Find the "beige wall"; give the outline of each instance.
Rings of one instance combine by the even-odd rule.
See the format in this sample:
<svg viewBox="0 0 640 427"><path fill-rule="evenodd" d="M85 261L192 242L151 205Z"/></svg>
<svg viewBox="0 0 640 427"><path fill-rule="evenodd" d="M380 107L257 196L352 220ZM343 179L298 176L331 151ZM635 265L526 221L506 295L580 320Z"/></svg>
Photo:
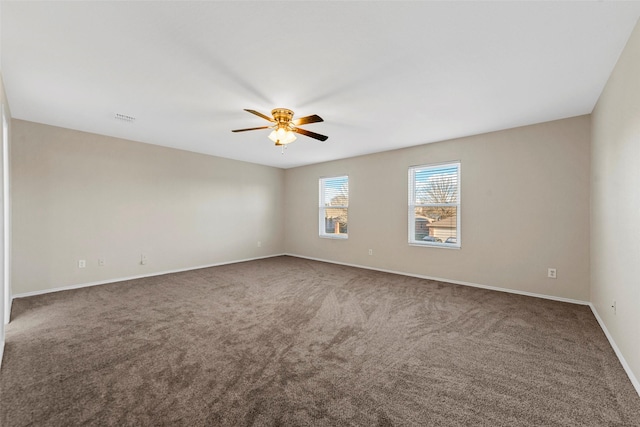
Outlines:
<svg viewBox="0 0 640 427"><path fill-rule="evenodd" d="M637 24L592 114L592 138L591 211L592 233L591 258L591 300L635 376L639 393L640 385L637 381L640 377L640 77L640 24ZM615 314L611 306L615 299L617 307Z"/></svg>
<svg viewBox="0 0 640 427"><path fill-rule="evenodd" d="M574 118L360 157L286 170L286 251L291 254L402 272L584 301L589 300L589 162L590 120L589 115ZM407 192L408 166L444 162L461 160L461 250L408 246ZM318 178L343 174L350 175L349 240L318 238ZM547 267L557 267L558 279L547 279ZM373 249L373 256L368 255L368 248Z"/></svg>
<svg viewBox="0 0 640 427"><path fill-rule="evenodd" d="M13 120L12 135L13 294L180 269L283 253L283 201L284 170L23 121ZM79 270L76 262L85 258L88 267ZM141 252L148 256L148 265L140 265ZM105 257L106 266L98 266L99 257Z"/></svg>

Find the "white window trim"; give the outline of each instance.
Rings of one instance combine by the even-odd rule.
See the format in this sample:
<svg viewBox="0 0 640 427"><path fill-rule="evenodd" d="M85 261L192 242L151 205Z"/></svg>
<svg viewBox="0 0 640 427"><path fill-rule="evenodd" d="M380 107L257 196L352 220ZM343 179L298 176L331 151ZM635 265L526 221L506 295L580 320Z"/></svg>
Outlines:
<svg viewBox="0 0 640 427"><path fill-rule="evenodd" d="M2 117L2 171L3 175L2 182L3 186L2 193L3 224L0 225L3 227L3 252L2 250L3 258L0 262L3 262L3 276L4 312L4 319L0 320L7 324L10 322L11 303L12 299L11 294L10 268L11 264L11 250L10 243L11 239L10 206L10 187L9 136L9 118L5 105L2 105L1 111Z"/></svg>
<svg viewBox="0 0 640 427"><path fill-rule="evenodd" d="M346 178L348 184L349 180L349 175L336 175L338 176L320 177L319 180L319 190L318 229L318 233L320 238L334 239L344 240L348 239L348 232L343 234L327 233L325 229L325 212L326 206L324 206L324 190L325 192L324 184L326 179ZM331 206L331 208L342 208L347 209L347 216L348 214L348 206L339 205L341 206Z"/></svg>
<svg viewBox="0 0 640 427"><path fill-rule="evenodd" d="M410 246L423 247L434 247L448 249L461 249L461 163L460 161L449 161L451 162L429 164L410 166L408 176L408 243ZM458 203L428 204L429 205L419 204L415 204L415 193L414 189L415 179L415 171L419 169L438 168L455 167L457 167L457 181L458 187L457 191L458 197ZM415 208L422 206L449 206L456 207L456 225L457 243L455 244L440 242L415 241Z"/></svg>

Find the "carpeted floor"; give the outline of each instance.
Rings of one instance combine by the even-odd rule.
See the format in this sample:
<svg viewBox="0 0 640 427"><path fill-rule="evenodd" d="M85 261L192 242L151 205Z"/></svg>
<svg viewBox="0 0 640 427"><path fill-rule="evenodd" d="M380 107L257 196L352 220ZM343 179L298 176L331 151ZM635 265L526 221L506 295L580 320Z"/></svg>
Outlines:
<svg viewBox="0 0 640 427"><path fill-rule="evenodd" d="M292 426L640 426L640 400L588 307L287 257L259 260L14 300L0 377L1 426L144 425L199 426L287 425Z"/></svg>

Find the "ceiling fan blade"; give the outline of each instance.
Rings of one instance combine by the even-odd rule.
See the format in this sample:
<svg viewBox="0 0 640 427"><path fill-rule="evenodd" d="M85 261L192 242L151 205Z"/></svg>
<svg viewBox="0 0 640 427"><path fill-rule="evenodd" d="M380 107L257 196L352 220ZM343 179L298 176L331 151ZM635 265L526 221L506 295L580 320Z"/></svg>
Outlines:
<svg viewBox="0 0 640 427"><path fill-rule="evenodd" d="M294 128L293 131L300 134L316 139L322 141L326 141L328 138L328 136L323 135L303 129L299 128Z"/></svg>
<svg viewBox="0 0 640 427"><path fill-rule="evenodd" d="M256 130L264 129L268 129L271 127L269 126L263 126L261 127L248 128L242 129L232 130L232 132L240 132Z"/></svg>
<svg viewBox="0 0 640 427"><path fill-rule="evenodd" d="M293 120L292 123L297 126L312 123L323 122L324 120L319 116L314 114L314 115L307 116Z"/></svg>
<svg viewBox="0 0 640 427"><path fill-rule="evenodd" d="M265 115L257 111L249 109L243 109L246 111L253 114L258 116L262 118L271 122L275 122L275 120L271 117Z"/></svg>

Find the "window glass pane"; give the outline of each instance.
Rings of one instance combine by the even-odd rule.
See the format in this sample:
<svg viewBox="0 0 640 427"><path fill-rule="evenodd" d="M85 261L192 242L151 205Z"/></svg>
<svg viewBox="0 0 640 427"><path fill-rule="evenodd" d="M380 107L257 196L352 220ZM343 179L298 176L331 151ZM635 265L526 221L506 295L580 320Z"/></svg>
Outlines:
<svg viewBox="0 0 640 427"><path fill-rule="evenodd" d="M416 170L415 175L415 196L416 204L458 203L458 171L457 167L448 167L446 168Z"/></svg>
<svg viewBox="0 0 640 427"><path fill-rule="evenodd" d="M325 232L328 234L347 234L347 226L348 208L325 208Z"/></svg>
<svg viewBox="0 0 640 427"><path fill-rule="evenodd" d="M431 242L439 242L453 244L457 244L457 207L448 208L448 216L441 216L433 215L434 211L429 208L418 207L413 209L415 213L414 218L415 223L414 232L414 238L416 241ZM434 213L440 214L439 210Z"/></svg>
<svg viewBox="0 0 640 427"><path fill-rule="evenodd" d="M324 193L323 198L324 206L348 206L348 198L349 194L348 187L348 177L344 177L330 178L324 179Z"/></svg>

